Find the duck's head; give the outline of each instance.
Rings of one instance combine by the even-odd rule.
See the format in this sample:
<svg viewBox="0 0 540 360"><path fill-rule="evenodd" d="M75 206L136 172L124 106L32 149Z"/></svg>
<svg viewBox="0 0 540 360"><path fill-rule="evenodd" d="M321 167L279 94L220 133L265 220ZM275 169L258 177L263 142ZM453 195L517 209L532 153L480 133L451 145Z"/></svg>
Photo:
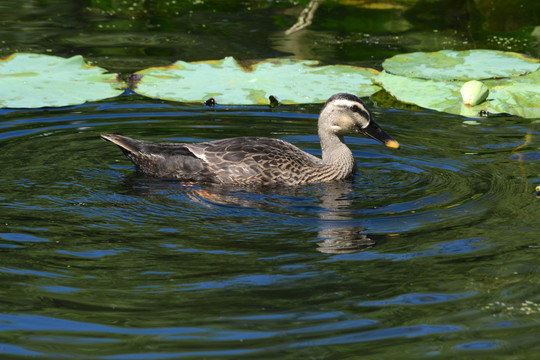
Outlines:
<svg viewBox="0 0 540 360"><path fill-rule="evenodd" d="M400 145L377 125L361 99L354 95L346 93L339 93L330 97L322 108L319 118L319 129L329 131L341 137L348 133L355 132L359 132L378 141L391 148L398 149Z"/></svg>

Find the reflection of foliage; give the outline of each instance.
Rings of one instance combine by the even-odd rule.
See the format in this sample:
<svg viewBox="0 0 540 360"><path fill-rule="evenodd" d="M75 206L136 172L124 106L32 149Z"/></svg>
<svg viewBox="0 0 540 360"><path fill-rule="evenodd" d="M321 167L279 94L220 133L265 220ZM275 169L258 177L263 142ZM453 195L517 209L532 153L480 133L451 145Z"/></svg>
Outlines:
<svg viewBox="0 0 540 360"><path fill-rule="evenodd" d="M165 17L172 17L189 13L195 11L241 11L267 8L277 6L281 7L297 5L299 1L290 0L270 1L260 1L254 0L248 1L226 0L161 0L148 1L102 0L91 0L89 10L101 12L108 15L117 16L142 18L158 16Z"/></svg>
<svg viewBox="0 0 540 360"><path fill-rule="evenodd" d="M451 28L466 33L480 29L482 21L482 16L479 10L469 0L441 0L437 1L417 1L413 6L409 7L405 13L405 17L410 21L420 25L426 28L434 28L438 29Z"/></svg>
<svg viewBox="0 0 540 360"><path fill-rule="evenodd" d="M231 56L241 59L267 57L269 44L275 53L271 56L293 55L297 58L306 59L314 58L332 62L347 62L353 64L366 60L387 58L398 53L417 51L436 51L442 49L464 50L474 48L485 48L525 53L537 57L535 46L539 42L532 34L532 26L538 25L538 0L523 0L517 7L508 0L470 1L456 0L324 0L152 0L129 1L123 0L87 0L85 9L94 17L90 26L98 23L96 32L113 36L105 46L94 49L92 54L117 56L139 54L143 50L146 54L170 57L169 62L179 59L198 60ZM510 15L497 27L493 18L501 20L506 6ZM125 38L137 49L130 49L114 40ZM286 29L294 30L303 29L283 39ZM155 44L152 37L165 36L167 43L160 37ZM126 36L118 36L118 30L126 32ZM135 71L136 67L131 67L124 71ZM151 31L153 36L140 34ZM112 49L117 43L121 49Z"/></svg>
<svg viewBox="0 0 540 360"><path fill-rule="evenodd" d="M295 24L287 30L284 34L289 35L306 27L311 25L314 15L316 11L319 6L324 0L311 0L308 5L304 8L299 16L296 24Z"/></svg>

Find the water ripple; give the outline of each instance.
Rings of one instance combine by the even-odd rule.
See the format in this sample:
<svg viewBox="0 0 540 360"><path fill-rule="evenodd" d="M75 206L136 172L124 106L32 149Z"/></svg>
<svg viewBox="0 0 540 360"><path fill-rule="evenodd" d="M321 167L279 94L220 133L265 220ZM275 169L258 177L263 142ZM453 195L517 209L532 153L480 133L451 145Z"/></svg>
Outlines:
<svg viewBox="0 0 540 360"><path fill-rule="evenodd" d="M461 327L452 325L440 325L418 324L420 325L402 327L390 328L362 332L357 334L349 334L341 336L295 343L290 347L303 347L328 345L349 344L361 342L375 341L380 340L394 338L408 338L449 333L461 331L464 330Z"/></svg>
<svg viewBox="0 0 540 360"><path fill-rule="evenodd" d="M480 127L466 127L460 117L443 117L430 112L406 112L379 110L380 124L404 146L397 152L362 136L346 137L359 166L357 177L347 182L290 188L229 187L145 178L134 173L134 168L116 147L99 139L99 133L113 132L156 141L198 141L245 135L278 137L292 142L312 154L321 155L315 128L317 106L270 108L260 107L215 107L119 100L114 102L44 110L0 110L0 161L6 169L2 174L0 249L3 261L0 273L5 289L1 292L0 331L4 339L0 353L5 356L68 357L118 359L313 357L352 358L369 348L375 358L385 349L396 354L458 354L502 349L502 333L514 343L526 342L535 329L536 294L538 202L532 190L539 180L538 153L534 139L523 142L531 124L518 119L483 120Z"/></svg>
<svg viewBox="0 0 540 360"><path fill-rule="evenodd" d="M358 306L382 306L405 305L419 305L432 304L451 301L464 299L473 296L477 294L472 292L471 293L459 294L418 294L413 293L402 295L393 299L370 301L365 301L358 304Z"/></svg>

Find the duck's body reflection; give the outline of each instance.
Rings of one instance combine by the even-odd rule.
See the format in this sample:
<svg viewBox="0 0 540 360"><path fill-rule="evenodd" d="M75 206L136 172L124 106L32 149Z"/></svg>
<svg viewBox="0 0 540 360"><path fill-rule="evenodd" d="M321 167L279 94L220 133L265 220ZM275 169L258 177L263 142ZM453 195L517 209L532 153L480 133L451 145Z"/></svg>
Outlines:
<svg viewBox="0 0 540 360"><path fill-rule="evenodd" d="M317 250L324 253L350 253L369 249L375 245L375 241L366 235L367 229L360 225L356 226L351 210L354 204L353 181L343 181L335 183L305 187L259 187L255 188L209 184L198 184L175 181L168 181L135 176L126 178L126 185L130 194L147 198L162 197L166 194L180 191L192 201L209 208L224 207L224 211L230 211L232 207L248 208L276 213L285 213L292 216L302 208L302 219L305 220L306 211L316 216L315 222L318 229L317 244Z"/></svg>

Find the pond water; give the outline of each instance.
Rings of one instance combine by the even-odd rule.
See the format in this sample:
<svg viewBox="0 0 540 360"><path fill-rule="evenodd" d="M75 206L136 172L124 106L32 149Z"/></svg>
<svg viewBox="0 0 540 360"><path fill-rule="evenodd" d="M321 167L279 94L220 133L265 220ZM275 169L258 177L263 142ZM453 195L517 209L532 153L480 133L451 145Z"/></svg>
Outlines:
<svg viewBox="0 0 540 360"><path fill-rule="evenodd" d="M259 106L208 106L157 101L130 94L112 100L58 109L0 109L0 214L0 358L156 359L200 358L219 359L350 359L364 357L376 359L460 358L537 358L540 354L540 200L533 191L540 182L539 120L505 116L475 120L430 111L383 108L367 99L377 122L403 146L397 151L361 136L346 137L360 170L351 182L290 188L235 188L152 179L136 175L133 167L117 147L98 138L101 133L119 133L147 140L191 142L246 135L275 137L291 142L314 155L320 154L315 122L321 104L269 107ZM178 53L136 56L127 51L120 56L97 56L98 40L92 36L90 56L109 65L117 63L126 69L159 60L164 62ZM45 8L53 20L65 12L83 11L71 2L52 2ZM71 28L54 33L47 27L49 37L62 39L49 46L61 53ZM262 44L252 51L262 57L279 54L275 47ZM10 42L5 48L25 47L29 37ZM322 15L342 14L344 10L323 8ZM25 10L34 15L44 10L37 6ZM24 27L39 25L21 16ZM272 12L265 8L256 14L260 19ZM106 15L93 13L93 25ZM322 38L329 30L319 29L316 35ZM11 37L17 25L8 22Z"/></svg>
<svg viewBox="0 0 540 360"><path fill-rule="evenodd" d="M320 154L315 129L318 106L290 106L273 110L263 107L221 107L187 106L125 98L116 101L49 111L4 111L1 135L2 190L1 277L3 286L0 310L1 352L7 355L28 355L139 359L187 357L278 358L290 357L343 358L364 353L385 357L414 358L423 355L509 354L540 346L538 336L539 202L532 189L540 180L538 129L531 129L531 121L518 118L492 119L464 123L463 118L430 112L374 109L374 116L403 146L396 151L362 137L347 137L360 168L353 182L296 188L252 190L157 180L137 176L117 147L98 138L100 133L124 133L146 139L174 141L198 141L246 134L280 137L314 154Z"/></svg>

